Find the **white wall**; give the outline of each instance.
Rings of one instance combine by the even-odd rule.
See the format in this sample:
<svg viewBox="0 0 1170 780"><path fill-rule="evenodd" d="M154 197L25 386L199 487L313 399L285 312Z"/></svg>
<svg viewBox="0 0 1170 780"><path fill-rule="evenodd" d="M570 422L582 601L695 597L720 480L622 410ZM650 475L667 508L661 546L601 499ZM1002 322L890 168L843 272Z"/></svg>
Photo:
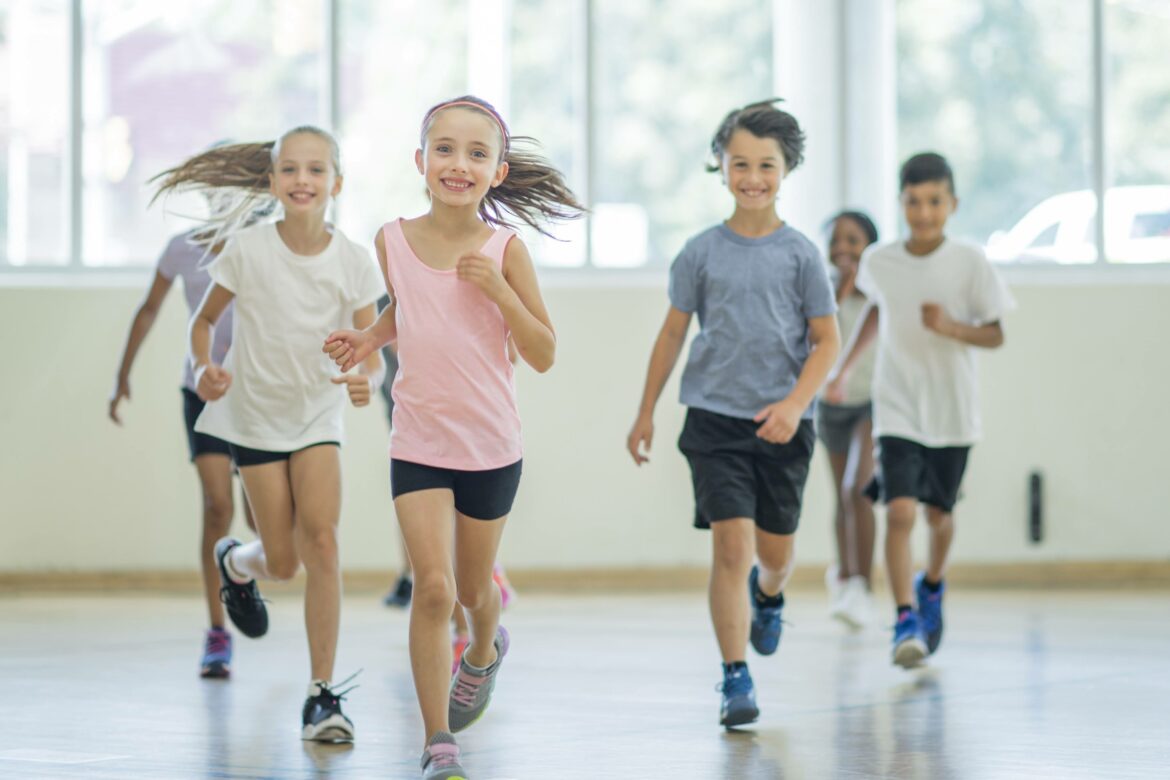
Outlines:
<svg viewBox="0 0 1170 780"><path fill-rule="evenodd" d="M1170 426L1164 388L1170 384L1165 335L1170 332L1170 285L1016 287L1020 308L1007 322L1008 346L983 361L983 384L987 439L974 453L959 516L958 559L965 562L1015 562L1031 560L1150 560L1170 558L1170 480L1165 476ZM133 400L124 407L126 426L120 430L105 418L106 402L126 326L140 289L101 287L88 289L0 287L0 327L9 350L0 385L0 571L192 569L199 514L196 478L186 459L177 385L185 318L177 294L166 304L132 377ZM522 370L519 384L527 445L525 476L502 556L509 565L527 568L622 567L703 564L708 544L705 534L690 529L691 497L686 465L674 446L682 418L673 381L657 414L658 432L651 464L636 470L622 448L642 384L648 352L666 306L663 288L554 288L545 291L560 335L558 364L545 376ZM380 405L349 414L350 442L344 451L345 489L343 556L347 568L368 569L392 565L398 556L388 489L385 423ZM830 501L823 453L817 452L798 544L802 563L830 558ZM1035 467L1046 473L1049 537L1039 548L1026 543L1026 476Z"/></svg>

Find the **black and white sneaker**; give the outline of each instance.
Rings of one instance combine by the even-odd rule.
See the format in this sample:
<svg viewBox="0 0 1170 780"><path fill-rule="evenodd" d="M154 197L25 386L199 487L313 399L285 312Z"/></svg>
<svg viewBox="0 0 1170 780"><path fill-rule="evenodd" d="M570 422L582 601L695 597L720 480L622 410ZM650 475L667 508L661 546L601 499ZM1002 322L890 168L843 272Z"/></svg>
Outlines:
<svg viewBox="0 0 1170 780"><path fill-rule="evenodd" d="M218 565L221 582L220 596L234 625L246 636L256 638L263 636L268 630L268 614L255 581L251 580L245 584L238 584L229 577L226 566L226 557L232 548L240 546L240 542L232 537L224 537L217 542L214 553Z"/></svg>
<svg viewBox="0 0 1170 780"><path fill-rule="evenodd" d="M302 739L307 741L328 742L352 742L354 738L354 729L352 721L342 712L340 702L352 688L336 693L326 684L315 682L310 684L309 695L304 704L302 718Z"/></svg>

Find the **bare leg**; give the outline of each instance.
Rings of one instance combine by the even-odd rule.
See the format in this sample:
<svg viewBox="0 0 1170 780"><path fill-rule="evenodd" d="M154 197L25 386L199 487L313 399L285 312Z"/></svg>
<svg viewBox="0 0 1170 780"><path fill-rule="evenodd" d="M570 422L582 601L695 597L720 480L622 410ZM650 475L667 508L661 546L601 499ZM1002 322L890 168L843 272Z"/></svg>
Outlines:
<svg viewBox="0 0 1170 780"><path fill-rule="evenodd" d="M240 469L241 478L254 513L259 539L235 547L230 554L230 565L238 574L258 579L288 580L295 576L300 564L293 536L294 517L292 491L289 474L289 461L277 461L260 465L246 466Z"/></svg>
<svg viewBox="0 0 1170 780"><path fill-rule="evenodd" d="M781 535L768 532L756 527L755 532L755 542L759 563L758 585L762 593L767 596L773 596L782 592L793 571L794 557L794 534Z"/></svg>
<svg viewBox="0 0 1170 780"><path fill-rule="evenodd" d="M935 507L927 506L927 517L930 528L930 542L928 568L926 573L929 580L933 582L940 582L945 574L948 556L953 540L954 530L953 514Z"/></svg>
<svg viewBox="0 0 1170 780"><path fill-rule="evenodd" d="M861 421L855 432L844 486L840 494L851 508L850 534L852 557L851 574L863 576L868 586L872 589L872 570L875 542L875 519L872 502L863 493L874 475L874 465L872 431L872 419Z"/></svg>
<svg viewBox="0 0 1170 780"><path fill-rule="evenodd" d="M470 630L470 641L463 658L473 666L484 669L497 659L494 644L501 608L500 592L491 575L506 521L506 517L488 521L468 517L457 512L455 538L455 577L459 603L466 612Z"/></svg>
<svg viewBox="0 0 1170 780"><path fill-rule="evenodd" d="M434 489L406 493L395 499L395 509L414 571L414 591L410 619L409 643L412 670L425 730L424 746L436 732L449 730L448 710L452 660L448 623L456 603L452 551L454 543L454 499L451 490Z"/></svg>
<svg viewBox="0 0 1170 780"><path fill-rule="evenodd" d="M201 482L203 505L203 521L200 548L200 558L205 597L211 626L223 628L225 624L225 612L219 593L221 585L218 566L214 554L214 548L217 541L228 533L234 511L232 491L231 462L229 457L221 454L209 453L198 456L195 460L195 466Z"/></svg>
<svg viewBox="0 0 1170 780"><path fill-rule="evenodd" d="M835 503L834 527L838 559L838 580L845 580L857 573L853 541L851 537L851 523L847 513L850 506L845 499L844 485L849 461L849 452L837 453L829 452L829 460L833 475Z"/></svg>
<svg viewBox="0 0 1170 780"><path fill-rule="evenodd" d="M885 546L886 558L889 580L896 605L914 604L912 590L913 566L910 538L917 512L918 502L912 498L897 498L887 503L887 530Z"/></svg>
<svg viewBox="0 0 1170 780"><path fill-rule="evenodd" d="M749 629L749 603L747 597L747 579L754 559L755 525L753 520L746 518L734 518L711 523L713 546L713 560L709 584L709 608L714 629L724 663L745 660Z"/></svg>
<svg viewBox="0 0 1170 780"><path fill-rule="evenodd" d="M298 556L303 562L307 576L304 605L304 615L309 648L312 679L331 682L338 640L341 605L341 582L337 535L341 505L341 481L339 451L335 445L319 445L293 453L289 462L290 483L293 491L295 512L294 539Z"/></svg>

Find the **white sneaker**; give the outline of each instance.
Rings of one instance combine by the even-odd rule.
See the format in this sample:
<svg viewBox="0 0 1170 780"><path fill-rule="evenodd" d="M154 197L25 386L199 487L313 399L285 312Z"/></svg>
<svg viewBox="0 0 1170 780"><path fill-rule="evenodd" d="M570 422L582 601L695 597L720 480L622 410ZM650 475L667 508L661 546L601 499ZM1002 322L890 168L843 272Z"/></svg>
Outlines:
<svg viewBox="0 0 1170 780"><path fill-rule="evenodd" d="M872 622L874 613L873 598L869 592L864 578L860 576L855 576L848 579L842 587L840 599L835 603L830 615L853 630L861 630Z"/></svg>
<svg viewBox="0 0 1170 780"><path fill-rule="evenodd" d="M839 578L839 567L835 564L831 564L826 569L824 577L825 586L829 596L830 605L834 604L840 597L846 583Z"/></svg>
<svg viewBox="0 0 1170 780"><path fill-rule="evenodd" d="M830 616L835 618L838 611L844 608L846 596L848 592L848 581L839 579L839 568L835 563L826 568L824 579L825 585L828 595Z"/></svg>

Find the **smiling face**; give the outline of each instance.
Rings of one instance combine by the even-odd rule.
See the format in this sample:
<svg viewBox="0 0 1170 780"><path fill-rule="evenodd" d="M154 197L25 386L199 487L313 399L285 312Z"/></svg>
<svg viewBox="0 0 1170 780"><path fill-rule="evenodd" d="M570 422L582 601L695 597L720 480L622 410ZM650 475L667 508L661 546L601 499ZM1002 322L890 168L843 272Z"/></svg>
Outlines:
<svg viewBox="0 0 1170 780"><path fill-rule="evenodd" d="M857 221L848 217L840 217L834 221L829 248L829 255L831 263L843 274L852 271L856 271L859 264L862 253L869 243L867 234Z"/></svg>
<svg viewBox="0 0 1170 780"><path fill-rule="evenodd" d="M341 191L342 179L336 171L332 146L328 139L315 133L301 132L285 136L273 150L273 171L271 177L271 192L283 205L286 215L306 215L325 211L330 198L335 196Z"/></svg>
<svg viewBox="0 0 1170 780"><path fill-rule="evenodd" d="M466 107L457 106L444 109L435 114L426 130L424 147L416 152L416 165L425 178L427 187L433 199L451 207L478 206L490 188L499 185L507 175L508 165L502 161L503 140L499 127L493 119L481 111Z"/></svg>
<svg viewBox="0 0 1170 780"><path fill-rule="evenodd" d="M761 138L744 129L739 129L734 132L723 150L722 171L726 185L734 197L739 209L750 211L773 208L779 193L779 188L787 168L779 143L774 138Z"/></svg>
<svg viewBox="0 0 1170 780"><path fill-rule="evenodd" d="M926 245L936 243L943 239L945 225L949 216L957 209L958 201L946 180L932 180L905 186L901 194L901 202L907 224L911 232L911 239L916 243Z"/></svg>

